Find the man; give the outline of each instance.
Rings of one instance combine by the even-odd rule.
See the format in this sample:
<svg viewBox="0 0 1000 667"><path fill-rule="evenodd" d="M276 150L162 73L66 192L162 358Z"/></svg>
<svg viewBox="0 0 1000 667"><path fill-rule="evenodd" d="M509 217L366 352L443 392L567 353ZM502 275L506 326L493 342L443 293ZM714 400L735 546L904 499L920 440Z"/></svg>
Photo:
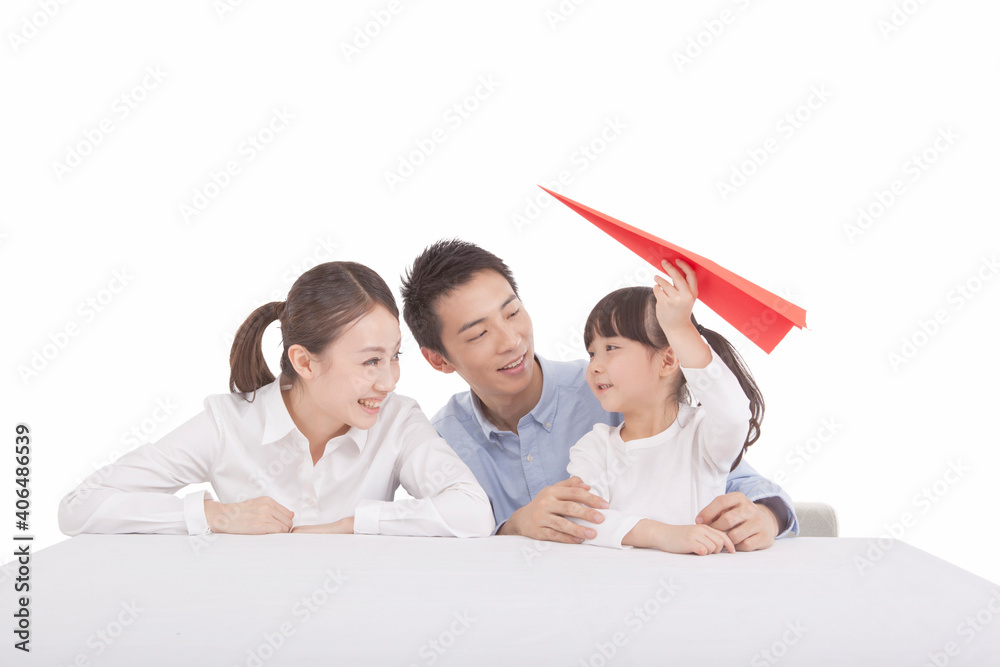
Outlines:
<svg viewBox="0 0 1000 667"><path fill-rule="evenodd" d="M601 523L608 502L588 492L590 488L577 477L565 478L570 448L598 422L616 426L622 422L621 414L604 412L585 381L587 360L556 363L535 354L531 319L518 296L516 283L507 265L492 253L458 239L440 241L421 252L403 279L404 317L425 358L438 372L457 373L470 385L470 391L457 394L431 419L440 434L469 466L491 499L498 528L497 533L570 543L594 538L595 530L573 522L567 516ZM757 474L744 460L728 477L726 494L717 498L700 512L696 521L726 532L738 550L749 551L770 547L776 537L799 531L790 498L776 485Z"/></svg>

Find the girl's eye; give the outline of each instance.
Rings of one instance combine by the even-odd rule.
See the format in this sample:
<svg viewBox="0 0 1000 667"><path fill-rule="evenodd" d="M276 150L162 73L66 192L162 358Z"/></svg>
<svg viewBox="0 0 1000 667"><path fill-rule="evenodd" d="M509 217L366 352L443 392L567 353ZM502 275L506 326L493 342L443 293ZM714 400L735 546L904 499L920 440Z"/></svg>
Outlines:
<svg viewBox="0 0 1000 667"><path fill-rule="evenodd" d="M618 346L613 345L606 345L606 351L610 351L618 348L616 347Z"/></svg>
<svg viewBox="0 0 1000 667"><path fill-rule="evenodd" d="M589 351L587 352L589 357L592 358L594 357L594 352Z"/></svg>

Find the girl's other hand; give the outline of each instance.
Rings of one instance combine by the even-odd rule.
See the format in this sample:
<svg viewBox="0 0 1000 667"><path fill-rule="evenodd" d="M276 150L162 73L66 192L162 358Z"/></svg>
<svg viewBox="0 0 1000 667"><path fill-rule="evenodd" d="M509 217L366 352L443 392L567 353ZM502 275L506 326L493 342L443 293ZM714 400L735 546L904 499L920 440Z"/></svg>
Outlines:
<svg viewBox="0 0 1000 667"><path fill-rule="evenodd" d="M715 529L703 524L698 525L676 526L667 526L662 539L658 546L661 550L672 553L685 554L691 553L702 555L719 553L724 549L732 553L736 551L732 541L726 533Z"/></svg>
<svg viewBox="0 0 1000 667"><path fill-rule="evenodd" d="M287 533L291 530L294 513L267 496L250 499L245 502L226 504L206 499L205 504L206 519L211 530L216 533L247 534Z"/></svg>
<svg viewBox="0 0 1000 667"><path fill-rule="evenodd" d="M354 534L354 517L350 516L332 523L312 525L302 525L292 528L291 533L318 534Z"/></svg>

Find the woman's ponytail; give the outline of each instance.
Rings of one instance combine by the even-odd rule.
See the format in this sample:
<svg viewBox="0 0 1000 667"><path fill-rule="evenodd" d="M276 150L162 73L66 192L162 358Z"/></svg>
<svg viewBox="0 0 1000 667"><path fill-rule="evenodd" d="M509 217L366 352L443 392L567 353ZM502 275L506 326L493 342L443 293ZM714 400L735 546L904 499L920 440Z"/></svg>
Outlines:
<svg viewBox="0 0 1000 667"><path fill-rule="evenodd" d="M697 323L692 314L692 320L699 332L716 354L735 375L744 393L750 401L750 415L748 434L741 452L732 465L731 471L737 467L748 447L758 440L760 435L760 427L764 414L765 407L762 394L751 373L738 351L720 334Z"/></svg>
<svg viewBox="0 0 1000 667"><path fill-rule="evenodd" d="M258 308L249 316L236 333L231 349L230 358L230 391L236 393L250 393L276 380L268 367L262 352L262 339L265 331L272 322L282 319L285 309L285 302L271 302Z"/></svg>

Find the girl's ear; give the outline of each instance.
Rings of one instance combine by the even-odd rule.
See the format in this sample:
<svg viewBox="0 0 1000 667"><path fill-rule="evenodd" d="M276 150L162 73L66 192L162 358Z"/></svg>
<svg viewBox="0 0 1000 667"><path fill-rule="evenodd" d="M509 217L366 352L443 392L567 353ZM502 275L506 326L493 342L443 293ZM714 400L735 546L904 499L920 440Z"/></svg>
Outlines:
<svg viewBox="0 0 1000 667"><path fill-rule="evenodd" d="M659 363L659 377L667 377L673 374L679 367L679 361L672 348L668 346L666 349L658 353Z"/></svg>
<svg viewBox="0 0 1000 667"><path fill-rule="evenodd" d="M309 352L302 345L296 344L289 347L288 352L288 358L298 376L307 379L312 379L319 373L318 360L311 356Z"/></svg>

